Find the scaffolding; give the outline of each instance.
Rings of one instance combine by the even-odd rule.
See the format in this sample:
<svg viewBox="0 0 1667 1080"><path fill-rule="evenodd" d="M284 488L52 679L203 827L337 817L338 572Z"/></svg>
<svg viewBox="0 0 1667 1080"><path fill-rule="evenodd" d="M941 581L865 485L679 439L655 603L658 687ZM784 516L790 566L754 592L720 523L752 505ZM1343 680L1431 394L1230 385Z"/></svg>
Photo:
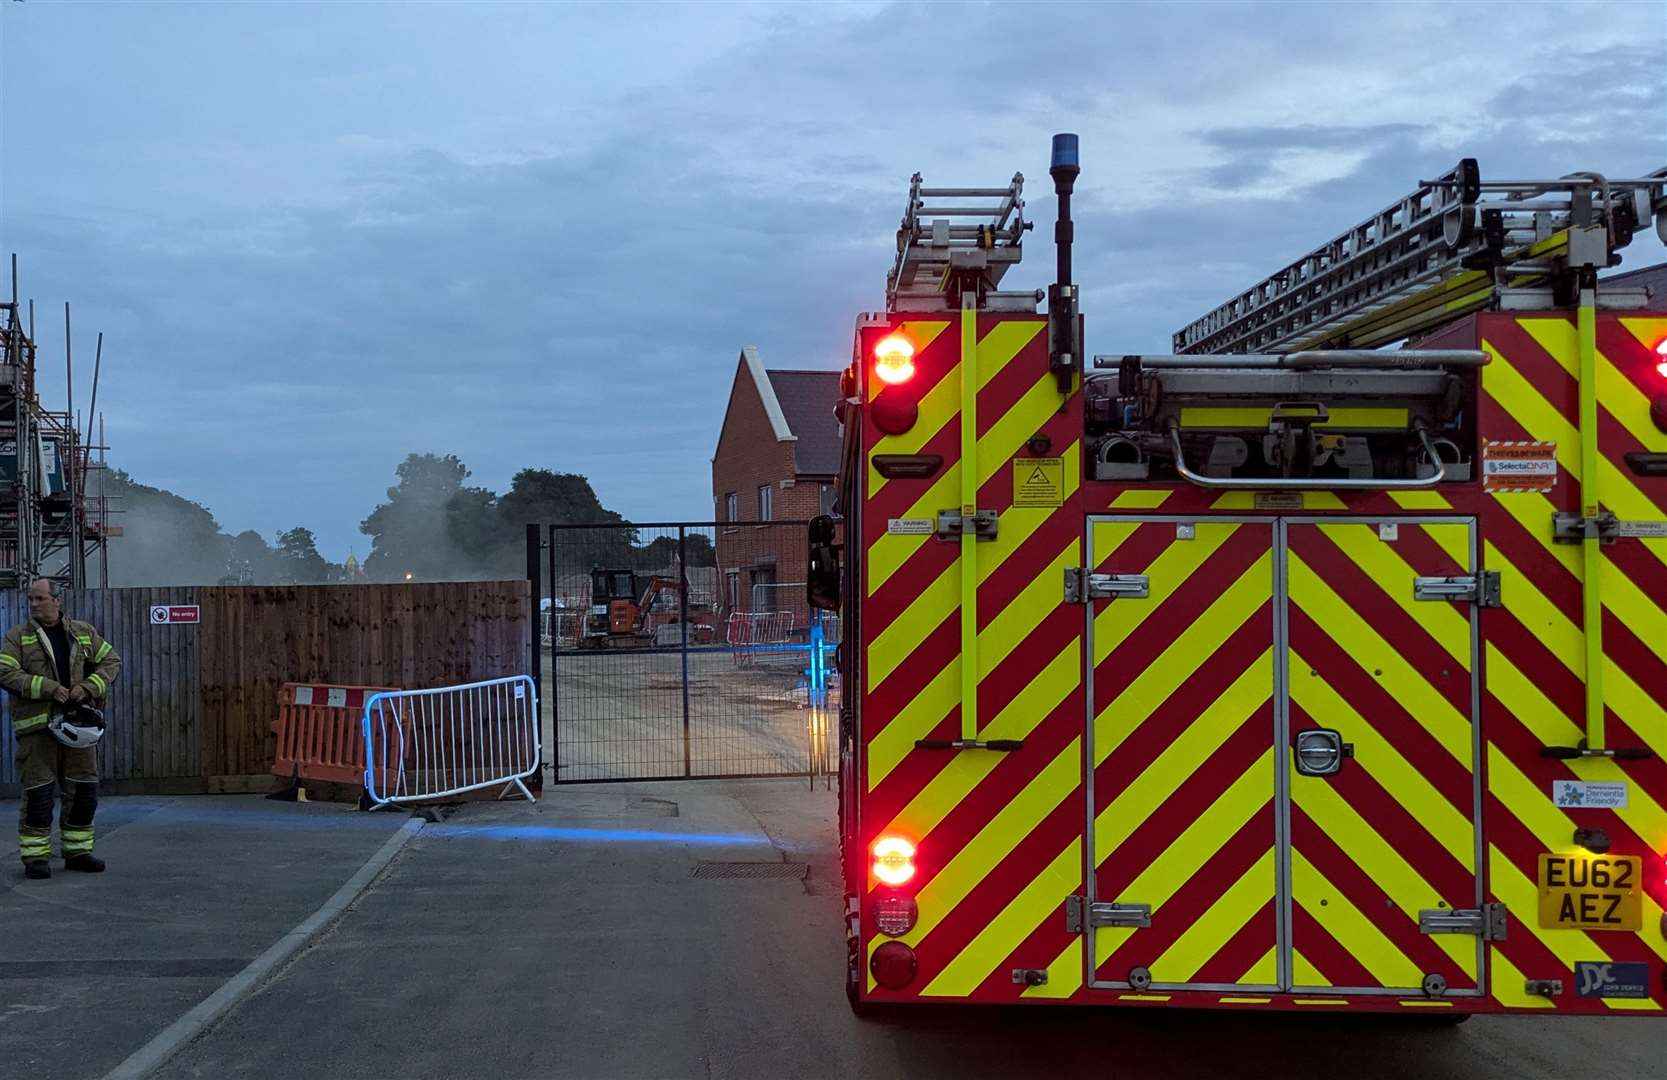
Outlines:
<svg viewBox="0 0 1667 1080"><path fill-rule="evenodd" d="M65 304L65 366L69 408L62 411L45 408L38 391L33 302L25 307L19 300L16 255L12 255L10 301L0 302L0 589L23 589L38 578L52 579L71 589L108 585L108 539L121 531L111 524L111 498L105 493L106 459L101 416L96 442L92 430L103 336L99 335L87 432L83 434L73 404L73 371L69 307ZM96 581L89 574L89 567L96 568Z"/></svg>

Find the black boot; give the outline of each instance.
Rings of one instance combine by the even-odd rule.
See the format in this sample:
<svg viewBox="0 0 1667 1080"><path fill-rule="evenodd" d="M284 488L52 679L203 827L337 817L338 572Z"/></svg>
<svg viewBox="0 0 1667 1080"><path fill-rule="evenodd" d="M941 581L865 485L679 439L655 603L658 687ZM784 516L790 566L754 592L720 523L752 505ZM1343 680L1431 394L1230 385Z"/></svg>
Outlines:
<svg viewBox="0 0 1667 1080"><path fill-rule="evenodd" d="M48 860L40 860L27 860L24 865L24 876L29 879L48 879L52 876Z"/></svg>
<svg viewBox="0 0 1667 1080"><path fill-rule="evenodd" d="M75 871L89 873L97 873L105 871L105 864L103 860L89 853L80 853L65 858L65 869Z"/></svg>

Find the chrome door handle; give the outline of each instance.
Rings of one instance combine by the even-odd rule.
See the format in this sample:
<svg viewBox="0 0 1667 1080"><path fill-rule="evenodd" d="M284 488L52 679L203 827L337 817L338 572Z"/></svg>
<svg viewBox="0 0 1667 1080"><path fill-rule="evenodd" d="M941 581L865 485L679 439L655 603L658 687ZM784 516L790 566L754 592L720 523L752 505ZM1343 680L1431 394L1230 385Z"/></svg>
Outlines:
<svg viewBox="0 0 1667 1080"><path fill-rule="evenodd" d="M1297 732L1293 751L1294 761L1299 774L1313 776L1329 776L1339 772L1345 760L1353 757L1353 744L1343 742L1340 732L1321 728Z"/></svg>

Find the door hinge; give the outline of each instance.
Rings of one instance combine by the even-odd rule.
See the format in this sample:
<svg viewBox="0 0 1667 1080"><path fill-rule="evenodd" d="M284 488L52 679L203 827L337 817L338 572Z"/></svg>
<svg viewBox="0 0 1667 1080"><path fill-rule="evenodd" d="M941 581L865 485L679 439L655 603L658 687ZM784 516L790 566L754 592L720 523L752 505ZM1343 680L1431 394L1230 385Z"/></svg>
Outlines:
<svg viewBox="0 0 1667 1080"><path fill-rule="evenodd" d="M1065 573L1065 600L1069 603L1087 603L1094 599L1135 598L1149 598L1149 581L1147 575L1133 574L1107 574L1091 573L1083 568L1066 568Z"/></svg>
<svg viewBox="0 0 1667 1080"><path fill-rule="evenodd" d="M1151 905L1103 902L1088 904L1085 897L1072 895L1066 898L1066 928L1068 933L1083 933L1089 927L1151 927Z"/></svg>
<svg viewBox="0 0 1667 1080"><path fill-rule="evenodd" d="M979 540L994 540L998 535L999 513L993 510L977 510L971 517L973 535ZM947 509L938 511L936 522L936 535L940 538L953 538L962 536L964 527L964 516L959 510Z"/></svg>
<svg viewBox="0 0 1667 1080"><path fill-rule="evenodd" d="M1489 941L1502 941L1506 939L1508 916L1506 906L1502 903L1495 902L1478 909L1445 909L1423 910L1419 913L1420 932L1427 935L1441 933L1472 934Z"/></svg>
<svg viewBox="0 0 1667 1080"><path fill-rule="evenodd" d="M1500 577L1499 571L1485 571L1472 575L1437 577L1416 577L1414 593L1416 600L1468 601L1479 607L1502 607Z"/></svg>

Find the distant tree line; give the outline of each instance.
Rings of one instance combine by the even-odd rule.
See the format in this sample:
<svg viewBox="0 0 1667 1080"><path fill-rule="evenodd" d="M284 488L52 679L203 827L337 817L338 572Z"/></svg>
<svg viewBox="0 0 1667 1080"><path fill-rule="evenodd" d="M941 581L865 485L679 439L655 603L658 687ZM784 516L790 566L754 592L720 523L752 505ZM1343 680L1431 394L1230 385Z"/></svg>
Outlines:
<svg viewBox="0 0 1667 1080"><path fill-rule="evenodd" d="M396 482L359 526L370 541L370 552L361 567L330 562L318 550L314 532L300 524L278 532L270 542L253 529L229 536L206 507L173 492L139 483L119 469L111 469L105 490L121 513L112 519L124 532L110 541L110 581L113 586L240 584L309 584L349 581L383 582L522 578L526 571L526 525L605 524L623 527L561 532L555 553L558 572L587 571L595 567L659 570L675 566L679 551L675 536L640 538L618 513L603 507L585 476L537 468L519 470L504 493L466 484L471 472L456 455L410 454L395 470ZM710 538L693 532L684 539L684 554L690 566L714 566L716 561Z"/></svg>

